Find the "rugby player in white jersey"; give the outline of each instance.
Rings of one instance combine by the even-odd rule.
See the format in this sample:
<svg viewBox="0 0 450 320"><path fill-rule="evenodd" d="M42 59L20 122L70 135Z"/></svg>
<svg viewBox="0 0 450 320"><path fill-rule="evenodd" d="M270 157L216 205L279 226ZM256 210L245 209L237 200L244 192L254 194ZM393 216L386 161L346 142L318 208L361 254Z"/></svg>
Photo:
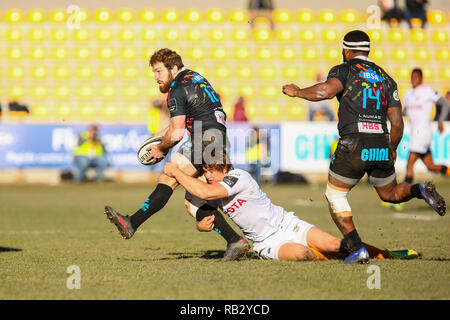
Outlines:
<svg viewBox="0 0 450 320"><path fill-rule="evenodd" d="M207 182L189 176L172 163L167 163L164 168L165 174L176 179L192 196L187 198L186 205L189 213L196 218L198 231L213 231L215 218L212 212L209 216L203 209L201 217L197 210L206 204L213 208L220 207L240 228L246 237L253 242L253 249L261 259L290 260L325 260L342 257L348 254L343 245L344 241L300 219L292 212L288 212L282 207L273 204L249 173L240 169L234 169L232 164L228 161L225 152L216 158L223 161L212 161L202 167ZM364 244L371 257L384 258L410 259L419 256L415 250L399 250L395 251L383 250ZM241 255L235 253L236 258Z"/></svg>
<svg viewBox="0 0 450 320"><path fill-rule="evenodd" d="M450 107L446 99L440 95L428 85L423 83L423 74L421 68L414 68L411 73L411 83L412 87L405 94L404 101L405 113L409 119L411 130L410 151L407 164L405 182L412 183L414 172L414 165L418 159L421 159L429 171L442 173L443 175L450 176L450 169L444 165L439 165L434 163L430 147L432 142L433 132L431 125L430 116L433 105L440 106L440 114L438 120L438 129L441 134L444 130L443 122L448 115Z"/></svg>

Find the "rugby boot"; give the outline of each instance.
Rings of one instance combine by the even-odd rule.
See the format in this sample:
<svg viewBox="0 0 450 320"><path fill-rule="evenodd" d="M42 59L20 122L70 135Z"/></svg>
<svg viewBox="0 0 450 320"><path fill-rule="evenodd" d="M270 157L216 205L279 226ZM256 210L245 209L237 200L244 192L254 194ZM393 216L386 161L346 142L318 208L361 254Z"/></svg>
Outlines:
<svg viewBox="0 0 450 320"><path fill-rule="evenodd" d="M417 258L421 256L421 254L416 251L411 249L399 250L390 250L386 249L385 251L388 255L388 259L403 259L401 260L408 259L413 259Z"/></svg>
<svg viewBox="0 0 450 320"><path fill-rule="evenodd" d="M250 248L250 245L246 239L242 237L239 241L234 242L227 245L227 248L225 253L224 256L221 261L224 262L233 261L246 254Z"/></svg>
<svg viewBox="0 0 450 320"><path fill-rule="evenodd" d="M446 212L446 204L444 198L437 192L435 187L433 183L426 181L428 182L425 182L419 183L419 187L422 197L426 203L436 211L440 216L444 216Z"/></svg>
<svg viewBox="0 0 450 320"><path fill-rule="evenodd" d="M364 264L369 263L369 259L370 257L368 252L365 247L363 247L359 249L350 253L344 261L344 263L349 263L347 264L356 263Z"/></svg>
<svg viewBox="0 0 450 320"><path fill-rule="evenodd" d="M109 206L105 206L105 213L107 217L110 221L112 223L114 223L122 237L122 238L126 239L130 239L134 234L136 230L132 227L130 219L128 215L124 216L120 214L111 207Z"/></svg>

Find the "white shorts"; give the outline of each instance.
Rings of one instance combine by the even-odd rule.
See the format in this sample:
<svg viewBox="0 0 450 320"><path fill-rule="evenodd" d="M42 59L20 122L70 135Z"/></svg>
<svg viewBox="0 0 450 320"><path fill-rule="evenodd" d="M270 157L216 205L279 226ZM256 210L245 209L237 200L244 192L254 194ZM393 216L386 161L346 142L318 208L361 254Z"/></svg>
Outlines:
<svg viewBox="0 0 450 320"><path fill-rule="evenodd" d="M283 219L278 230L267 238L260 242L253 242L253 250L256 251L261 259L271 259L278 260L278 251L281 246L286 243L298 243L308 248L307 239L307 233L314 225L308 223L300 219L292 212L288 212Z"/></svg>
<svg viewBox="0 0 450 320"><path fill-rule="evenodd" d="M425 154L430 150L431 146L433 133L432 131L427 129L421 130L416 129L416 130L413 129L411 133L410 148L409 146L410 152L421 154Z"/></svg>

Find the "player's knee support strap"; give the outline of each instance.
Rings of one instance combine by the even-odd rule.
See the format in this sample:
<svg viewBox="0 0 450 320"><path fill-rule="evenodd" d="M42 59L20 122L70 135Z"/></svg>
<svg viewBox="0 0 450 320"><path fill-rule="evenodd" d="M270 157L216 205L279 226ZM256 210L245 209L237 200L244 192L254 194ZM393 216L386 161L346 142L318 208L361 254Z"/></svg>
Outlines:
<svg viewBox="0 0 450 320"><path fill-rule="evenodd" d="M330 208L332 214L341 215L339 214L350 215L348 214L349 212L351 216L351 208L348 202L347 195L348 195L348 191L344 191L333 189L328 183L327 185L325 195L328 201Z"/></svg>

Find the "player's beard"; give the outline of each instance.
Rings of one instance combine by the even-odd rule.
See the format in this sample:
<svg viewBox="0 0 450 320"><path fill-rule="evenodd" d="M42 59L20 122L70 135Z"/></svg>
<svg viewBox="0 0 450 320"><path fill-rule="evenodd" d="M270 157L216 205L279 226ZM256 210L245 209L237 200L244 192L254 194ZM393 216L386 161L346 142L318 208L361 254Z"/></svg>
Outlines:
<svg viewBox="0 0 450 320"><path fill-rule="evenodd" d="M168 92L171 84L172 83L174 79L171 73L169 73L167 79L167 81L164 81L163 86L159 86L159 88L160 92L164 94Z"/></svg>

